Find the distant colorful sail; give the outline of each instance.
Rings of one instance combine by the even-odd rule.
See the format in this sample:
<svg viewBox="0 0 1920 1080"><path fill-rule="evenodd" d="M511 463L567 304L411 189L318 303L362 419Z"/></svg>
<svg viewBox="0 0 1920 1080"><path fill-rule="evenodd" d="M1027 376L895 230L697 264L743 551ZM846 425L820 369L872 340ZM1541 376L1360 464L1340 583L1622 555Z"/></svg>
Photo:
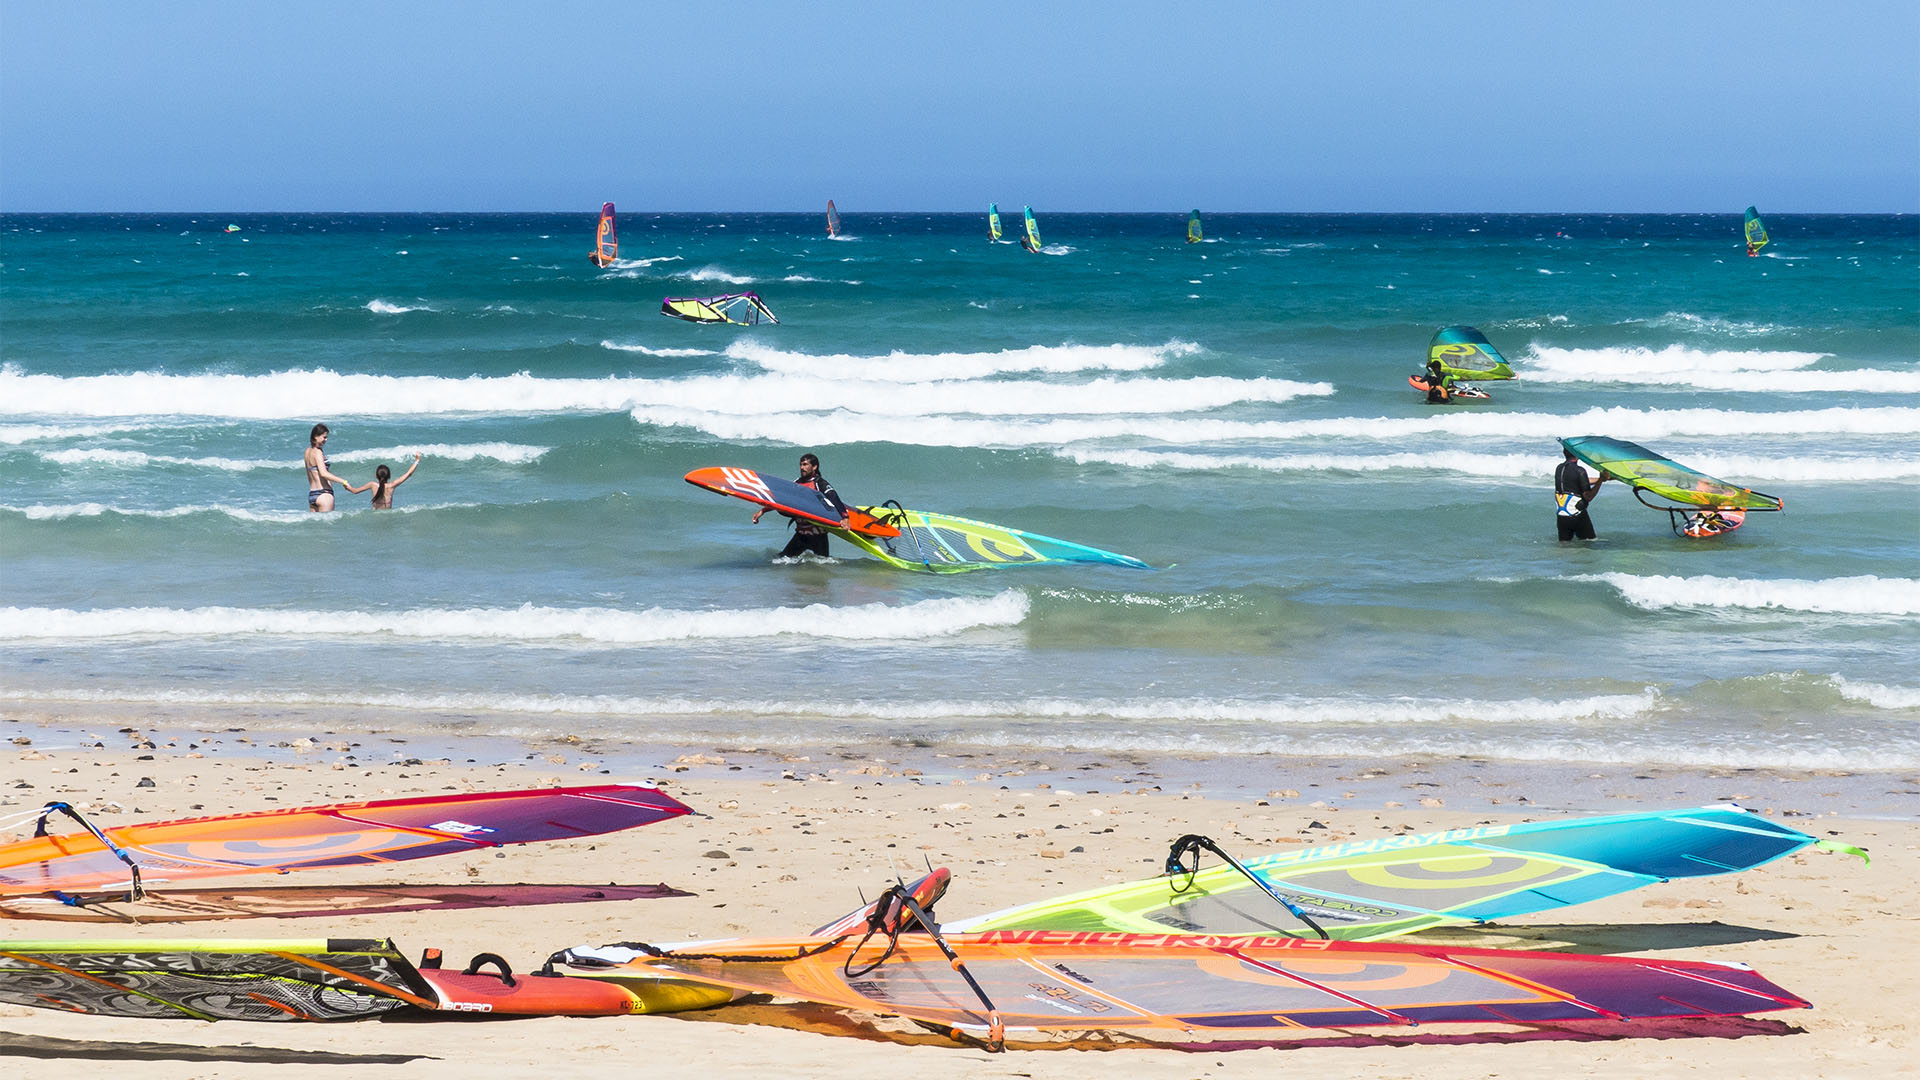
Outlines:
<svg viewBox="0 0 1920 1080"><path fill-rule="evenodd" d="M827 236L836 237L840 235L841 221L834 202L831 198L827 205Z"/></svg>
<svg viewBox="0 0 1920 1080"><path fill-rule="evenodd" d="M618 246L615 225L615 206L611 201L604 204L598 221L595 250L589 257L594 264L603 269L611 265L617 260Z"/></svg>
<svg viewBox="0 0 1920 1080"><path fill-rule="evenodd" d="M990 203L988 217L989 241L999 241L1002 237L1002 227L996 203Z"/></svg>
<svg viewBox="0 0 1920 1080"><path fill-rule="evenodd" d="M1480 331L1470 326L1452 326L1440 329L1429 342L1429 361L1439 361L1445 373L1457 379L1484 380L1512 379L1516 376L1505 359Z"/></svg>
<svg viewBox="0 0 1920 1080"><path fill-rule="evenodd" d="M1030 252L1038 253L1043 245L1035 217L1030 207L1024 207L1024 235L1022 241L1023 246Z"/></svg>
<svg viewBox="0 0 1920 1080"><path fill-rule="evenodd" d="M692 322L711 323L729 323L737 325L755 325L763 321L777 324L779 321L755 293L742 293L700 298L664 298L660 314Z"/></svg>
<svg viewBox="0 0 1920 1080"><path fill-rule="evenodd" d="M1200 212L1195 209L1191 211L1188 223L1186 243L1200 243L1203 238Z"/></svg>
<svg viewBox="0 0 1920 1080"><path fill-rule="evenodd" d="M254 812L98 829L83 820L89 832L57 835L47 831L47 820L58 812L72 814L65 804L51 804L41 812L38 836L0 846L0 895L107 888L128 889L137 881L147 886L189 878L389 863L528 842L580 837L642 826L692 812L688 807L654 789L629 785L598 786L435 796Z"/></svg>
<svg viewBox="0 0 1920 1080"><path fill-rule="evenodd" d="M1744 231L1748 255L1756 255L1770 241L1764 223L1754 206L1750 206L1745 210Z"/></svg>
<svg viewBox="0 0 1920 1080"><path fill-rule="evenodd" d="M1253 857L1242 862L1247 874L1223 863L1190 876L1180 873L1110 886L944 924L953 933L1025 929L1162 933L1310 933L1308 926L1264 889L1295 905L1336 940L1371 940L1436 927L1479 923L1586 902L1671 879L1737 872L1763 865L1814 844L1858 854L1729 804L1697 808L1460 829L1439 833L1325 845Z"/></svg>

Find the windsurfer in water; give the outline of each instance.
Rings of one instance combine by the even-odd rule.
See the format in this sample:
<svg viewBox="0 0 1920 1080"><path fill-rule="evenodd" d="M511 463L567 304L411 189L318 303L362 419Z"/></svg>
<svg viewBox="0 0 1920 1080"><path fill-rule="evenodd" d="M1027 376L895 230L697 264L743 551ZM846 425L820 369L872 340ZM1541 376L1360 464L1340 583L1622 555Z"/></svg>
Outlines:
<svg viewBox="0 0 1920 1080"><path fill-rule="evenodd" d="M827 541L829 536L819 524L799 518L791 518L794 524L794 535L779 554L779 558L794 558L809 551L821 558L829 557ZM799 460L800 474L795 483L814 489L829 505L839 509L844 519L845 508L836 492L821 473L819 459L813 453L806 453ZM752 522L757 523L767 510L763 508L753 514Z"/></svg>
<svg viewBox="0 0 1920 1080"><path fill-rule="evenodd" d="M316 513L329 512L335 508L335 497L332 486L335 481L356 495L372 486L355 487L350 481L331 472L323 449L331 431L325 423L316 423L310 431L310 444L305 453L304 461L309 487L309 510Z"/></svg>
<svg viewBox="0 0 1920 1080"><path fill-rule="evenodd" d="M1445 403L1449 401L1454 380L1452 376L1446 374L1442 364L1438 359L1429 360L1426 377L1428 388L1427 403Z"/></svg>
<svg viewBox="0 0 1920 1080"><path fill-rule="evenodd" d="M1596 534L1589 512L1590 502L1607 478L1603 474L1591 479L1583 464L1571 449L1563 449L1564 460L1555 470L1555 487L1557 508L1556 525L1559 541L1564 542L1575 538L1595 540Z"/></svg>

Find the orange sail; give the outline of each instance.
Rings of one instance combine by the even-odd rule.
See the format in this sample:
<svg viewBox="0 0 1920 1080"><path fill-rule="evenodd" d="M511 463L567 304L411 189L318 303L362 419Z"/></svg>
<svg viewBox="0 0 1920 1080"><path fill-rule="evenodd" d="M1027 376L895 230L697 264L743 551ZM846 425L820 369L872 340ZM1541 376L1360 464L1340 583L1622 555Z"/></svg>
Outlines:
<svg viewBox="0 0 1920 1080"><path fill-rule="evenodd" d="M351 803L99 828L62 802L40 810L35 837L0 846L0 896L102 888L125 890L136 899L146 886L193 878L395 862L527 842L574 838L632 828L691 813L688 807L654 789L629 785L599 786L454 795ZM64 812L86 830L56 835L47 830L50 819Z"/></svg>
<svg viewBox="0 0 1920 1080"><path fill-rule="evenodd" d="M615 224L615 206L611 201L603 204L598 223L595 249L590 255L591 262L603 269L610 266L617 260L618 246Z"/></svg>

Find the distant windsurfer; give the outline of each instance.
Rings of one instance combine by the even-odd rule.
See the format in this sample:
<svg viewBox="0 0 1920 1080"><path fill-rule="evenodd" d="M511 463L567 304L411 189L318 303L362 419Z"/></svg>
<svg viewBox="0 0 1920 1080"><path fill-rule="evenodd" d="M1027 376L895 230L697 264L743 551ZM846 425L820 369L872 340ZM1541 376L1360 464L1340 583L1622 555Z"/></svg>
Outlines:
<svg viewBox="0 0 1920 1080"><path fill-rule="evenodd" d="M1559 541L1564 542L1577 538L1591 540L1597 536L1589 512L1590 504L1607 477L1603 474L1591 479L1586 468L1571 449L1563 449L1564 459L1555 471L1556 513L1556 525Z"/></svg>
<svg viewBox="0 0 1920 1080"><path fill-rule="evenodd" d="M779 554L778 558L789 559L810 552L821 558L829 558L828 535L820 525L803 519L790 517L794 524L794 535ZM795 482L816 492L830 505L846 517L846 508L834 489L821 473L819 459L813 453L806 453L799 460L800 475ZM763 508L753 514L752 522L757 523L767 510Z"/></svg>

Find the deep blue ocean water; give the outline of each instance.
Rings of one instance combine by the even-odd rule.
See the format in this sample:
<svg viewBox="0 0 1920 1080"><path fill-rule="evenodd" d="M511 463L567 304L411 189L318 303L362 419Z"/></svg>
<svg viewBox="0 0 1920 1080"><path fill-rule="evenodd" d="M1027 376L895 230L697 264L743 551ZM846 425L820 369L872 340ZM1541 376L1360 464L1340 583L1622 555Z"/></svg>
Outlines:
<svg viewBox="0 0 1920 1080"><path fill-rule="evenodd" d="M844 213L846 236L830 241L820 215L621 215L622 263L589 265L593 215L11 215L0 219L0 699L377 709L392 728L538 735L563 731L801 745L851 738L1019 746L1504 757L1798 767L1920 767L1920 221L1900 216L1769 216L1773 245L1745 258L1738 216L1208 215L1206 243L1184 244L1185 214L1045 215L1043 255L985 241L982 215ZM681 482L690 468L736 464L790 477L808 449L843 496L975 517L1132 554L1160 569L1072 566L937 576L895 571L840 547L832 563L776 563L781 522ZM1596 500L1597 543L1557 544L1550 497L1559 436L1612 434L1786 501L1714 542L1684 541L1616 484ZM1435 329L1460 322L1482 329L1521 373L1481 404L1431 407L1407 385ZM337 513L307 514L300 457L313 422L329 423L334 470L357 480L425 455L389 513L343 493ZM662 296L759 292L780 325L703 327L659 316Z"/></svg>

